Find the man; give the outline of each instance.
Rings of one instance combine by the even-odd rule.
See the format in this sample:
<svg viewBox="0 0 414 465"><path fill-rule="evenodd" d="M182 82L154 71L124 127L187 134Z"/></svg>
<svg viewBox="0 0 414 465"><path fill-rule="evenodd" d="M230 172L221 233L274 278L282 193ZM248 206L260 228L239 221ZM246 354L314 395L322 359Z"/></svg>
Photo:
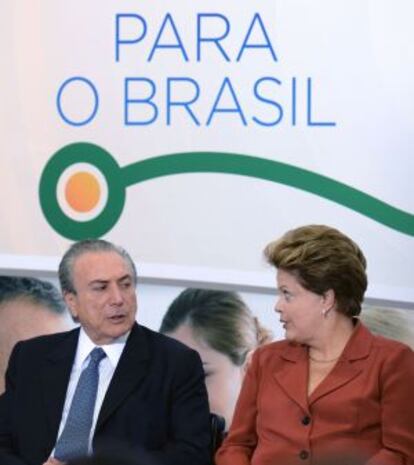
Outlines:
<svg viewBox="0 0 414 465"><path fill-rule="evenodd" d="M71 325L67 316L65 304L58 290L51 283L34 278L28 277L0 276L0 394L4 392L4 376L11 352L16 342L38 336L60 332L68 329Z"/></svg>
<svg viewBox="0 0 414 465"><path fill-rule="evenodd" d="M80 322L80 328L66 333L43 337L17 344L12 354L6 376L6 392L0 399L0 465L59 465L79 455L94 452L107 454L116 451L126 451L135 455L138 462L144 455L149 461L162 465L206 465L209 460L209 420L208 403L201 363L197 353L179 343L136 324L135 319L137 306L135 287L137 278L134 263L124 250L104 240L91 240L76 243L65 253L59 268L59 277L64 297L73 318Z"/></svg>

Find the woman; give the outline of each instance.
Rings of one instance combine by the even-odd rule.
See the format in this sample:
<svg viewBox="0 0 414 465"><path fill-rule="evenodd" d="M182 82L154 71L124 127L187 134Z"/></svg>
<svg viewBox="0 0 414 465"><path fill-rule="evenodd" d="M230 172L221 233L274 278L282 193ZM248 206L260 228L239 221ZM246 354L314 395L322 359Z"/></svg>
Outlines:
<svg viewBox="0 0 414 465"><path fill-rule="evenodd" d="M255 352L245 378L228 436L216 456L217 465L333 464L406 465L414 463L414 405L412 394L414 387L414 354L408 346L370 333L357 319L367 284L365 258L358 246L341 232L326 226L305 226L288 232L279 240L268 245L264 253L269 262L277 268L277 284L279 292L276 310L285 329L286 339L260 348Z"/></svg>
<svg viewBox="0 0 414 465"><path fill-rule="evenodd" d="M253 350L260 345L270 340L270 333L259 325L257 320L246 305L237 294L225 291L190 289L185 290L172 302L165 315L161 324L160 331L182 342L200 353L204 368L211 412L218 414L225 419L226 429L230 425L232 418L235 404L239 393L246 364Z"/></svg>

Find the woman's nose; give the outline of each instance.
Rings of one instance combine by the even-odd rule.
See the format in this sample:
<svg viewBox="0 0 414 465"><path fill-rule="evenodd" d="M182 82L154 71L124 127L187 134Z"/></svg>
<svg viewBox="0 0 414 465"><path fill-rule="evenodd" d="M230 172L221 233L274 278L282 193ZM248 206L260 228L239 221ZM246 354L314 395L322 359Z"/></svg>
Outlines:
<svg viewBox="0 0 414 465"><path fill-rule="evenodd" d="M277 313L281 313L281 300L279 297L276 301L274 308L274 311Z"/></svg>

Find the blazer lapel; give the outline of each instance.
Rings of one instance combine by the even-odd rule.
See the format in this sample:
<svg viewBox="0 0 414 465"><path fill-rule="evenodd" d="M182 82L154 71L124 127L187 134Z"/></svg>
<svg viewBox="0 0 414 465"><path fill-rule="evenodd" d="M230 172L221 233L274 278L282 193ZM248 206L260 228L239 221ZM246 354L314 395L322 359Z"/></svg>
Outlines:
<svg viewBox="0 0 414 465"><path fill-rule="evenodd" d="M353 362L368 357L370 352L373 338L370 332L358 322L353 333L344 350L340 359L333 369L314 391L311 395L309 401L310 405L322 397L335 391L351 381L363 371L361 365Z"/></svg>
<svg viewBox="0 0 414 465"><path fill-rule="evenodd" d="M98 431L101 426L145 376L148 370L148 361L150 357L150 352L145 334L139 326L135 324L132 329L106 394L97 420L96 431Z"/></svg>
<svg viewBox="0 0 414 465"><path fill-rule="evenodd" d="M340 360L333 369L327 376L316 388L311 395L309 399L309 404L311 405L315 402L322 397L327 395L340 388L352 380L362 372L362 369L358 368L354 366L347 360Z"/></svg>
<svg viewBox="0 0 414 465"><path fill-rule="evenodd" d="M65 400L67 388L76 351L79 332L79 328L69 332L64 339L54 346L44 363L41 375L43 387L45 410L48 422L49 432L48 440L49 444L47 445L48 449L52 450L57 435Z"/></svg>
<svg viewBox="0 0 414 465"><path fill-rule="evenodd" d="M279 356L285 361L281 364L281 368L273 373L274 378L279 385L288 397L296 403L305 413L309 413L307 398L307 390L308 368L306 353L306 351L302 346L291 344L289 344L284 352Z"/></svg>

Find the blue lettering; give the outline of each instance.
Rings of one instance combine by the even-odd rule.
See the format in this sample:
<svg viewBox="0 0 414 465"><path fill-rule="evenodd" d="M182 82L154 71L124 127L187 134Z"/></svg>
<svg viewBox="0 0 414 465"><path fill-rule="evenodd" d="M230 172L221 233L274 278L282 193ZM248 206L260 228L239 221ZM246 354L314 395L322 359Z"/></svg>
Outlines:
<svg viewBox="0 0 414 465"><path fill-rule="evenodd" d="M278 61L270 40L266 30L259 13L256 13L254 16L240 50L236 60L237 62L240 61L245 49L250 48L263 48L268 49L272 57L273 61ZM256 23L258 24L261 30L264 39L264 43L252 44L248 43L253 30Z"/></svg>
<svg viewBox="0 0 414 465"><path fill-rule="evenodd" d="M277 110L277 114L274 120L270 121L265 121L258 119L260 118L252 117L253 121L260 125L265 126L274 126L278 124L282 120L283 114L283 109L281 105L277 101L266 98L261 95L260 96L259 87L263 83L268 82L272 82L278 85L283 84L278 79L271 77L263 77L256 82L254 86L254 94L257 99L276 108Z"/></svg>
<svg viewBox="0 0 414 465"><path fill-rule="evenodd" d="M149 125L153 123L157 118L158 114L158 108L152 100L156 92L156 88L155 84L151 79L143 78L125 78L124 93L124 124L128 126L129 125ZM129 107L131 104L144 105L153 111L152 117L143 120L131 119L129 112L130 108ZM141 82L149 85L149 94L144 98L130 98L130 86L134 84L138 86Z"/></svg>
<svg viewBox="0 0 414 465"><path fill-rule="evenodd" d="M167 13L162 24L151 51L147 61L151 62L156 49L160 48L161 49L178 49L180 50L185 61L189 61L186 51L184 47L173 19L171 15ZM168 24L175 38L176 43L164 44L159 43L164 32Z"/></svg>
<svg viewBox="0 0 414 465"><path fill-rule="evenodd" d="M228 20L224 15L216 13L201 13L197 15L197 62L201 61L201 42L210 42L214 43L217 48L226 61L231 61L228 55L222 46L220 42L228 35L230 28L230 24ZM210 37L203 37L202 32L202 23L204 18L216 18L222 20L225 26L225 30L221 35Z"/></svg>
<svg viewBox="0 0 414 465"><path fill-rule="evenodd" d="M56 102L58 112L61 118L68 124L74 126L83 126L87 124L92 121L96 114L98 110L99 102L99 98L98 93L95 87L91 81L83 77L79 76L75 76L64 81L58 90ZM94 101L94 105L92 110L89 116L83 120L75 121L71 119L66 116L63 110L61 101L63 92L69 84L75 83L73 82L81 82L87 85L91 90L93 95Z"/></svg>
<svg viewBox="0 0 414 465"><path fill-rule="evenodd" d="M307 122L308 126L336 126L336 122L331 122L327 121L323 122L322 121L316 122L317 121L312 121L312 78L307 78Z"/></svg>
<svg viewBox="0 0 414 465"><path fill-rule="evenodd" d="M132 44L137 43L143 39L146 35L147 27L145 19L141 16L136 14L116 14L115 35L115 61L119 63L120 57L120 48L121 44ZM126 21L130 23L132 19L136 20L140 23L141 29L140 34L133 38L121 38L121 21L124 25Z"/></svg>
<svg viewBox="0 0 414 465"><path fill-rule="evenodd" d="M243 125L247 126L246 120L231 83L230 79L227 76L223 81L215 101L213 107L207 120L207 126L209 126L213 117L215 113L238 113L243 123ZM235 106L231 108L226 107L222 108L218 108L219 103L222 96L227 87L233 100Z"/></svg>
<svg viewBox="0 0 414 465"><path fill-rule="evenodd" d="M192 119L194 123L198 126L200 126L200 123L196 116L190 107L198 98L200 93L199 87L196 81L190 78L176 77L178 78L167 78L167 125L170 126L171 124L171 107L176 106L181 106L185 109ZM188 100L173 100L172 93L172 88L174 87L174 83L189 83L195 90L195 96Z"/></svg>
<svg viewBox="0 0 414 465"><path fill-rule="evenodd" d="M296 104L297 100L296 93L296 79L294 76L292 79L292 126L296 126Z"/></svg>

